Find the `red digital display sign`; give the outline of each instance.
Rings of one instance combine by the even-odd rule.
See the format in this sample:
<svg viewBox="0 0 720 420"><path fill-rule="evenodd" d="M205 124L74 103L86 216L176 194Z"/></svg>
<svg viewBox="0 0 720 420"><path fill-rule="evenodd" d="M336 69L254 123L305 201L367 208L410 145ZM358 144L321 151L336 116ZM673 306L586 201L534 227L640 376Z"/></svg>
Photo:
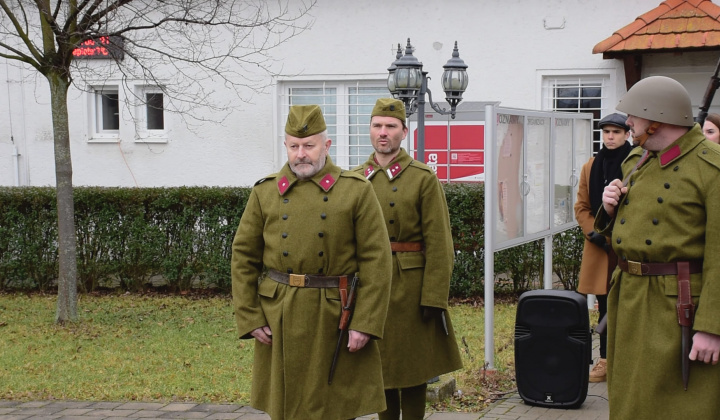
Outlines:
<svg viewBox="0 0 720 420"><path fill-rule="evenodd" d="M72 51L74 57L80 59L116 59L120 60L124 57L123 48L123 38L119 36L104 36L96 38L90 39L83 42Z"/></svg>

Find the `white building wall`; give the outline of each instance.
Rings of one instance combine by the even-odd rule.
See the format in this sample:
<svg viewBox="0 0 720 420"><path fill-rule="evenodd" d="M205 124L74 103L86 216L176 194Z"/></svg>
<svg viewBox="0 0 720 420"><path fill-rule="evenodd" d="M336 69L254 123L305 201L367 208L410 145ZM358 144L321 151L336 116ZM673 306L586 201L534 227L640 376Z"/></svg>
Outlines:
<svg viewBox="0 0 720 420"><path fill-rule="evenodd" d="M469 101L500 101L502 106L531 109L542 109L542 79L549 75L605 75L610 77L602 114L613 112L618 99L625 91L624 71L620 60L603 60L602 55L592 53L592 47L640 15L658 6L660 0L501 0L419 0L411 3L380 0L319 0L311 13L315 20L312 28L273 51L277 71L289 75L266 80L275 84L299 80L343 80L366 79L384 81L390 64L394 61L398 42L404 47L408 36L429 75L434 100L447 108L440 83L442 67L451 56L454 42L458 42L460 56L469 67L470 84L464 98ZM182 185L245 186L278 169L284 160L282 145L283 112L278 88L245 97L250 101L219 124L208 123L190 129L176 115L166 115L167 143L137 143L128 110L123 110L120 142L104 143L88 142L88 128L91 121L87 94L71 88L69 104L74 185L123 186L178 186ZM55 185L52 132L47 81L0 58L0 185ZM643 75L662 74L677 78L687 86L697 107L717 58L715 53L698 53L679 56L661 55L645 57ZM13 146L19 150L18 169L14 169ZM231 100L218 85L218 98Z"/></svg>

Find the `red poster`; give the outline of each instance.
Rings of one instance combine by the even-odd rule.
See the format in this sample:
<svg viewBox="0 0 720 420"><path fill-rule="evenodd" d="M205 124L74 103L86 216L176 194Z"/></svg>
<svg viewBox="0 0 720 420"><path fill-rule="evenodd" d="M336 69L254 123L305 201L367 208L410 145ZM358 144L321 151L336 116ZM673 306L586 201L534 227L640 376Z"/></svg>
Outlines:
<svg viewBox="0 0 720 420"><path fill-rule="evenodd" d="M424 162L435 170L440 180L444 182L484 182L484 122L476 122L469 124L462 124L454 123L450 125L425 125L425 157ZM417 149L417 129L415 129L413 135L415 151Z"/></svg>

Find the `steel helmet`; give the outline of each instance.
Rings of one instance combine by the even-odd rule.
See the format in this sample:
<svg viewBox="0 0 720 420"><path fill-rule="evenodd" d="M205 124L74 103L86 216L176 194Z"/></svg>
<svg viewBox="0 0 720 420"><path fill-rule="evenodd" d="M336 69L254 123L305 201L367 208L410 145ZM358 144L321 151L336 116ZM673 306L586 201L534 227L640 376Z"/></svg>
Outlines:
<svg viewBox="0 0 720 420"><path fill-rule="evenodd" d="M638 81L621 99L616 109L630 115L662 123L690 127L694 125L693 112L690 97L686 89L678 82L671 78L663 76L651 76Z"/></svg>

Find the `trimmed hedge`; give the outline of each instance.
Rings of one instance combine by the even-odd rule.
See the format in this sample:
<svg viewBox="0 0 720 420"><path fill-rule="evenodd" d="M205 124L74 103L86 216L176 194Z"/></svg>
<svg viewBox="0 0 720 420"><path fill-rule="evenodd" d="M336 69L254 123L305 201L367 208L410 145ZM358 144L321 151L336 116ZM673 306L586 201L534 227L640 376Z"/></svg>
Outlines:
<svg viewBox="0 0 720 420"><path fill-rule="evenodd" d="M231 244L250 192L249 188L199 187L158 188L120 188L76 187L74 191L77 236L78 288L84 293L107 287L117 287L127 291L139 291L162 283L171 291L185 291L192 288L215 287L228 293L231 289L230 270ZM0 192L0 290L54 290L58 271L56 198L54 187L1 187ZM450 184L445 186L456 252L455 267L450 288L451 297L467 298L483 296L484 254L484 201L482 184ZM497 252L495 260L495 273L505 273L508 277L504 282L496 281L496 290L516 293L542 286L543 248L540 241ZM576 289L583 238L579 228L554 236L554 271L566 289Z"/></svg>

